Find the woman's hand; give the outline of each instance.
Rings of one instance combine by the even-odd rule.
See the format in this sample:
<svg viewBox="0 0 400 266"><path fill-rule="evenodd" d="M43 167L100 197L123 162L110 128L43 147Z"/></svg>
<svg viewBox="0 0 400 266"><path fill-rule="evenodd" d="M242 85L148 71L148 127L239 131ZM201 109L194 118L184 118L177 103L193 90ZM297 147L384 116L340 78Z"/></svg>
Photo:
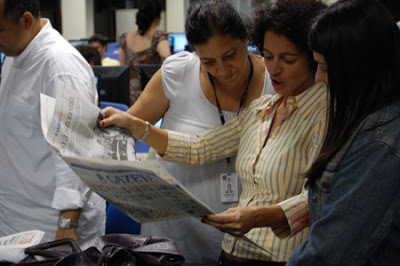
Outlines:
<svg viewBox="0 0 400 266"><path fill-rule="evenodd" d="M100 125L103 127L107 127L115 125L115 126L123 128L127 130L129 130L130 124L132 123L133 117L127 113L112 107L107 107L103 109L104 118L100 121Z"/></svg>
<svg viewBox="0 0 400 266"><path fill-rule="evenodd" d="M221 213L217 214L210 214L205 216L201 221L215 227L223 232L239 237L243 236L245 234L253 228L255 227L254 221L254 215L257 215L252 207L239 207L235 208L231 208Z"/></svg>
<svg viewBox="0 0 400 266"><path fill-rule="evenodd" d="M116 109L112 107L107 107L103 109L104 117L100 122L101 127L116 126L122 128L130 132L133 138L140 139L143 135L145 131L146 127L146 123L142 120L120 110Z"/></svg>
<svg viewBox="0 0 400 266"><path fill-rule="evenodd" d="M111 107L107 107L103 109L104 117L99 123L101 127L116 126L122 128L126 130L131 134L134 139L139 140L143 137L146 131L147 127L147 122L120 110ZM154 148L160 155L164 155L166 151L168 142L168 133L166 130L158 128L151 126L148 131L149 133L146 138L146 140L142 140L147 144Z"/></svg>
<svg viewBox="0 0 400 266"><path fill-rule="evenodd" d="M241 237L252 229L256 227L269 227L287 223L286 218L281 208L277 205L271 205L273 206L259 207L241 207L231 208L221 213L217 214L210 214L203 217L202 222L210 225L215 227L223 232L230 234L237 237Z"/></svg>

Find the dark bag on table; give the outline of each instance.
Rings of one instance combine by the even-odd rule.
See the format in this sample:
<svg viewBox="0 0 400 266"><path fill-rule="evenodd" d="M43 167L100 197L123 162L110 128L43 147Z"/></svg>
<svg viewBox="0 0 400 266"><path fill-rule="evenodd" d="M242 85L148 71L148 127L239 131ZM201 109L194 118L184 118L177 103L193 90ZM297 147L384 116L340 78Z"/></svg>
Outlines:
<svg viewBox="0 0 400 266"><path fill-rule="evenodd" d="M172 240L165 238L150 236L149 237L129 234L109 234L86 241L78 245L76 241L71 239L56 240L26 248L25 253L29 255L23 260L15 264L10 264L16 266L29 265L48 266L46 265L67 266L89 266L93 265L106 266L130 266L153 265L184 265L185 259L179 252L175 244Z"/></svg>

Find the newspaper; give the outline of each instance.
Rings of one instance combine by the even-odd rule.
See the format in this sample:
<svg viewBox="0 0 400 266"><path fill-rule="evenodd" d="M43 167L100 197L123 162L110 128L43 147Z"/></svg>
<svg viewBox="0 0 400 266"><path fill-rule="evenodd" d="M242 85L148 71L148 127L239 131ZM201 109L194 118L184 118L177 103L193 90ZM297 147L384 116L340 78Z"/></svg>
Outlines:
<svg viewBox="0 0 400 266"><path fill-rule="evenodd" d="M44 231L35 230L27 231L2 237L0 237L0 261L14 262L15 263L20 261L27 256L24 252L27 247L33 246L39 244L44 235Z"/></svg>
<svg viewBox="0 0 400 266"><path fill-rule="evenodd" d="M45 95L41 94L41 113L43 133L50 144L71 167L74 171L90 188L136 221L141 223L190 216L199 217L215 212L203 203L193 195L161 166L157 160L145 160L139 161L135 153L134 140L127 131L116 127L101 128L98 123L103 116L102 111L95 105L87 102L83 102L79 96L71 94L69 89L64 89L57 95L55 99Z"/></svg>
<svg viewBox="0 0 400 266"><path fill-rule="evenodd" d="M99 126L98 122L103 116L101 110L95 105L87 101L83 101L79 96L72 94L70 90L65 89L60 91L57 95L56 101L47 95L41 94L41 122L44 135L46 139L55 150L62 156L80 156L118 160L128 160L132 161L137 159L134 147L134 140L127 131L117 127L112 127L105 129Z"/></svg>
<svg viewBox="0 0 400 266"><path fill-rule="evenodd" d="M201 202L194 196L166 171L161 166L157 160L139 161L134 162L122 161L113 162L109 160L72 157L63 157L73 169L89 187L97 193L111 202L119 209L140 223L176 218L188 216L201 217L209 213L214 213L211 209Z"/></svg>

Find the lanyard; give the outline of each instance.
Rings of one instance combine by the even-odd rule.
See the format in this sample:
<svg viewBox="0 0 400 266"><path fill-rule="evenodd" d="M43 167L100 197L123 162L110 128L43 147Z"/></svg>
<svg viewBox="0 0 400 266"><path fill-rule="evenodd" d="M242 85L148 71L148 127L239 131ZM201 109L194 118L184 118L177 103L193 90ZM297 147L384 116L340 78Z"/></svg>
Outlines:
<svg viewBox="0 0 400 266"><path fill-rule="evenodd" d="M249 55L248 54L248 58L250 65L250 71L246 88L241 97L237 114L239 114L240 110L242 107L246 98L248 90L249 85L251 81L253 74L253 64L251 59ZM215 99L218 110L219 115L221 122L222 125L226 124L225 123L225 119L217 97L216 91L212 75L209 73L208 72L208 76L211 84L214 91Z"/></svg>

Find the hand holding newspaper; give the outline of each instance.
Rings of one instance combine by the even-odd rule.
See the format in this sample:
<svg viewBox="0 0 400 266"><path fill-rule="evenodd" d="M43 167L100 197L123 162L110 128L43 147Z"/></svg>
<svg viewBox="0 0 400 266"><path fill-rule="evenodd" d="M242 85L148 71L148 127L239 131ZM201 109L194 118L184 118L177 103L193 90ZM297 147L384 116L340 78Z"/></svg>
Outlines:
<svg viewBox="0 0 400 266"><path fill-rule="evenodd" d="M188 216L201 217L206 214L214 212L188 191L177 180L161 167L157 160L138 161L135 153L134 140L125 130L116 127L102 128L97 124L102 117L102 111L96 106L88 102L83 102L79 96L71 94L68 89L63 89L55 99L42 94L41 99L41 108L42 126L45 137L50 144L71 167L75 172L90 188L136 221L140 223Z"/></svg>

